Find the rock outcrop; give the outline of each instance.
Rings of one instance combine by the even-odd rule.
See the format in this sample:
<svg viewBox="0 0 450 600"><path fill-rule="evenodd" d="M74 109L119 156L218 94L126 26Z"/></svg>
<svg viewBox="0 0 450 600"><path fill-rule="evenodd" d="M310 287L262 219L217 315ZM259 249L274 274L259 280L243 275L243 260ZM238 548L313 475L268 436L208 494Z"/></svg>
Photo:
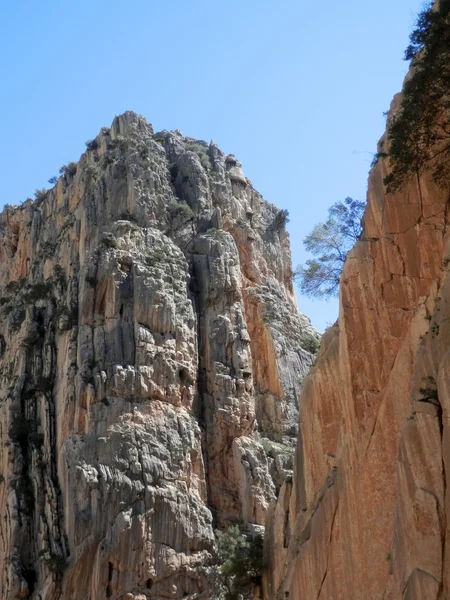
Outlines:
<svg viewBox="0 0 450 600"><path fill-rule="evenodd" d="M387 160L382 160L371 170L362 237L348 256L341 280L339 321L324 335L317 363L306 378L300 402L300 428L293 481L284 482L277 504L271 509L266 530L267 567L265 578L265 597L276 600L423 599L432 600L450 598L449 538L449 498L446 484L449 465L450 290L449 191L438 188L427 173L394 194L386 194L383 180L387 173Z"/></svg>
<svg viewBox="0 0 450 600"><path fill-rule="evenodd" d="M226 156L214 145L183 137L179 131L155 133L143 118L127 111L90 142L78 164L68 164L54 188L17 207L6 207L0 216L0 598L52 600L211 598L215 588L209 570L214 561L214 529L235 522L264 525L267 508L292 470L292 456L297 433L299 391L314 357L306 349L317 335L306 318L298 313L293 295L290 250L282 212L268 203L254 190L234 155ZM318 456L317 480L325 468Z"/></svg>

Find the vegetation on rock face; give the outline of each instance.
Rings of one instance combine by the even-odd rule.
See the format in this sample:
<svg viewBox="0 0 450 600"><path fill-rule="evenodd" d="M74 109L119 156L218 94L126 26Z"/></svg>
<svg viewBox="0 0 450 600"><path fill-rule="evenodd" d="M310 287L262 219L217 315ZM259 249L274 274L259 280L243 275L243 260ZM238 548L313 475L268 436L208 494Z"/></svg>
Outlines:
<svg viewBox="0 0 450 600"><path fill-rule="evenodd" d="M388 127L389 154L381 152L377 156L389 156L390 172L384 181L388 192L392 192L402 187L409 177L418 176L426 169L430 170L436 183L442 186L448 185L450 181L450 77L450 0L441 0L438 7L433 8L431 4L419 14L417 25L410 37L410 44L405 53L405 59L412 61L410 75L405 83L399 111L392 117Z"/></svg>
<svg viewBox="0 0 450 600"><path fill-rule="evenodd" d="M97 149L98 147L98 143L96 139L92 140L88 140L85 144L87 149L92 151Z"/></svg>
<svg viewBox="0 0 450 600"><path fill-rule="evenodd" d="M197 155L203 168L209 171L211 168L211 163L210 158L208 154L208 147L201 144L197 142L191 141L186 142L186 149L189 151L195 152Z"/></svg>
<svg viewBox="0 0 450 600"><path fill-rule="evenodd" d="M48 192L48 190L44 188L40 189L36 189L34 194L35 198L38 202L43 200L46 196Z"/></svg>
<svg viewBox="0 0 450 600"><path fill-rule="evenodd" d="M110 147L113 148L118 148L121 150L126 150L129 146L131 141L120 134L117 134L110 142Z"/></svg>
<svg viewBox="0 0 450 600"><path fill-rule="evenodd" d="M72 161L66 165L64 165L59 169L59 173L66 176L72 177L76 174L77 170L77 165L76 163Z"/></svg>
<svg viewBox="0 0 450 600"><path fill-rule="evenodd" d="M338 294L340 276L347 254L361 234L361 220L365 206L363 202L346 197L345 202L337 202L329 208L327 222L317 224L304 241L305 248L317 258L308 260L305 265L300 265L296 272L302 293L310 297L329 298Z"/></svg>
<svg viewBox="0 0 450 600"><path fill-rule="evenodd" d="M272 224L273 229L279 231L285 228L286 225L289 221L289 214L288 210L284 209L280 209L276 214Z"/></svg>
<svg viewBox="0 0 450 600"><path fill-rule="evenodd" d="M236 525L228 528L226 532L217 531L218 554L220 565L220 572L221 576L220 587L216 596L216 600L239 600L239 598L250 598L254 587L259 582L263 566L263 539L260 534L250 539L240 532L240 528Z"/></svg>
<svg viewBox="0 0 450 600"><path fill-rule="evenodd" d="M171 221L173 227L178 227L195 218L195 216L193 211L189 205L184 201L174 202L168 205L168 213L170 217Z"/></svg>
<svg viewBox="0 0 450 600"><path fill-rule="evenodd" d="M320 346L320 339L309 334L305 333L302 336L300 340L300 345L303 349L312 354L316 354Z"/></svg>

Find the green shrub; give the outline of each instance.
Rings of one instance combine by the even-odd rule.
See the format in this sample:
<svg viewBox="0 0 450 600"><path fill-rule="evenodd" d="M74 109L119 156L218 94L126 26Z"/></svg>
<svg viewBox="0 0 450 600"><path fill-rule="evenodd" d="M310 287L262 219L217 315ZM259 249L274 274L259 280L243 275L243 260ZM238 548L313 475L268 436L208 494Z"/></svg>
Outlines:
<svg viewBox="0 0 450 600"><path fill-rule="evenodd" d="M117 248L117 241L115 237L112 233L108 232L104 232L102 235L102 240L101 240L104 245L109 248Z"/></svg>
<svg viewBox="0 0 450 600"><path fill-rule="evenodd" d="M98 177L98 168L93 165L89 165L85 168L85 172L88 183L89 183L93 180L96 180Z"/></svg>
<svg viewBox="0 0 450 600"><path fill-rule="evenodd" d="M439 334L440 328L439 324L435 323L434 322L430 329L431 332L433 337L438 336Z"/></svg>
<svg viewBox="0 0 450 600"><path fill-rule="evenodd" d="M436 382L433 376L431 376L421 378L425 382L425 386L420 388L419 391L422 395L422 397L418 399L421 402L430 403L440 407L440 403L438 397L438 392Z"/></svg>
<svg viewBox="0 0 450 600"><path fill-rule="evenodd" d="M304 334L300 340L300 345L303 349L312 354L316 354L320 346L320 340L312 335L308 334Z"/></svg>
<svg viewBox="0 0 450 600"><path fill-rule="evenodd" d="M289 221L289 214L288 210L284 209L280 209L276 214L272 223L272 228L277 231L284 229L286 225Z"/></svg>
<svg viewBox="0 0 450 600"><path fill-rule="evenodd" d="M42 189L36 189L34 194L35 198L36 201L40 202L44 200L48 192L48 190L44 188L40 188Z"/></svg>
<svg viewBox="0 0 450 600"><path fill-rule="evenodd" d="M103 165L105 168L109 165L113 164L116 160L114 156L111 154L105 154L102 159Z"/></svg>
<svg viewBox="0 0 450 600"><path fill-rule="evenodd" d="M144 144L146 143L139 143L137 147L137 149L139 156L142 160L148 160L150 157L150 152L149 148Z"/></svg>
<svg viewBox="0 0 450 600"><path fill-rule="evenodd" d="M57 281L64 281L65 279L65 272L63 268L60 264L58 264L58 263L54 265L53 270L53 274Z"/></svg>
<svg viewBox="0 0 450 600"><path fill-rule="evenodd" d="M193 219L195 215L191 208L184 200L180 202L175 202L168 206L168 211L170 218L172 222L172 226L180 226L189 221Z"/></svg>
<svg viewBox="0 0 450 600"><path fill-rule="evenodd" d="M203 168L206 170L210 170L211 166L211 162L208 154L207 153L207 147L197 142L186 142L186 148L188 151L195 152L197 155Z"/></svg>
<svg viewBox="0 0 450 600"><path fill-rule="evenodd" d="M56 176L52 176L48 181L51 185L55 185L58 181L58 177Z"/></svg>
<svg viewBox="0 0 450 600"><path fill-rule="evenodd" d="M9 320L9 330L11 334L17 333L20 329L26 317L26 312L24 306L19 302L15 302L11 309Z"/></svg>
<svg viewBox="0 0 450 600"><path fill-rule="evenodd" d="M26 302L30 303L35 302L50 295L51 295L53 287L50 281L44 282L39 282L32 284L27 284L23 292L23 298ZM44 250L45 248L48 253L48 248L52 246L44 246Z"/></svg>
<svg viewBox="0 0 450 600"><path fill-rule="evenodd" d="M410 177L417 177L425 170L430 169L435 182L445 188L450 180L450 96L448 92L450 84L450 0L440 0L439 6L431 1L419 15L417 24L410 37L410 44L405 53L405 60L411 61L412 70L404 86L400 107L388 123L389 163L391 171L384 180L388 193L401 188Z"/></svg>
<svg viewBox="0 0 450 600"><path fill-rule="evenodd" d="M122 150L124 150L128 148L130 143L129 140L120 134L118 134L115 138L110 141L110 144L111 148L119 148Z"/></svg>
<svg viewBox="0 0 450 600"><path fill-rule="evenodd" d="M14 418L9 429L9 435L12 441L21 443L26 442L27 439L32 430L32 424L31 420L27 419L23 414L17 414Z"/></svg>
<svg viewBox="0 0 450 600"><path fill-rule="evenodd" d="M50 571L56 573L61 573L65 570L67 566L67 562L66 558L58 554L44 550L41 550L38 555L40 559L44 562Z"/></svg>
<svg viewBox="0 0 450 600"><path fill-rule="evenodd" d="M228 528L226 532L216 531L217 540L218 556L220 564L219 568L222 578L223 599L228 600L238 600L241 594L245 596L251 594L253 587L260 582L263 566L263 539L261 534L251 538L241 533L239 526L235 525Z"/></svg>
<svg viewBox="0 0 450 600"><path fill-rule="evenodd" d="M389 156L388 153L385 152L381 150L376 152L373 156L373 158L370 165L370 168L372 168L378 163L380 159L385 158ZM379 147L382 148L384 144L383 140L379 143Z"/></svg>
<svg viewBox="0 0 450 600"><path fill-rule="evenodd" d="M125 220L130 222L137 223L137 219L135 215L133 214L128 210L125 211L120 214L119 219L121 220Z"/></svg>
<svg viewBox="0 0 450 600"><path fill-rule="evenodd" d="M96 139L92 140L88 140L85 144L87 149L91 151L96 150L98 147L98 143Z"/></svg>
<svg viewBox="0 0 450 600"><path fill-rule="evenodd" d="M76 163L72 161L66 165L64 165L59 169L59 173L63 175L68 177L72 177L76 174L77 170L77 165Z"/></svg>

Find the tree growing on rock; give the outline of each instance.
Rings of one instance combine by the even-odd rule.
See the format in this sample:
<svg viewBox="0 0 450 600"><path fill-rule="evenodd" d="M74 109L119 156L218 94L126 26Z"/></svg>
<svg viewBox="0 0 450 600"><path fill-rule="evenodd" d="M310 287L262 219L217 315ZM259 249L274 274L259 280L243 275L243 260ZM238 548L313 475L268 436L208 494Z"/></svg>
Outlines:
<svg viewBox="0 0 450 600"><path fill-rule="evenodd" d="M440 0L439 4L430 3L419 15L416 27L410 37L410 43L405 53L405 60L410 60L412 68L404 86L399 109L389 118L387 135L388 145L387 152L378 152L377 157L389 157L390 172L384 180L388 192L393 192L403 186L407 179L413 176L418 177L425 169L430 171L436 183L444 187L450 184L450 0Z"/></svg>
<svg viewBox="0 0 450 600"><path fill-rule="evenodd" d="M225 532L217 531L217 549L219 561L220 581L215 600L237 600L251 598L254 587L260 582L263 565L263 539L261 535L250 537L243 534L237 525L229 527Z"/></svg>
<svg viewBox="0 0 450 600"><path fill-rule="evenodd" d="M302 293L310 297L323 298L330 298L338 294L340 276L347 254L361 234L361 220L366 203L347 197L343 202L337 202L329 208L327 221L317 224L304 240L304 244L307 250L313 254L315 258L309 260L303 265L297 267L296 273Z"/></svg>

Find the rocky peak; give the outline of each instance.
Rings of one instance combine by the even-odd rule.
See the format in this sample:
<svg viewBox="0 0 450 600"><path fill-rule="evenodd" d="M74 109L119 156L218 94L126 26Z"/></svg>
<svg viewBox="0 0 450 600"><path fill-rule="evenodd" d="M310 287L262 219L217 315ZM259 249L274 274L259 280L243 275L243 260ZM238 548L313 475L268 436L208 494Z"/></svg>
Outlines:
<svg viewBox="0 0 450 600"><path fill-rule="evenodd" d="M290 247L281 212L254 189L234 155L225 155L215 144L184 137L179 131L155 133L143 117L127 111L90 141L78 163L68 165L54 187L17 207L6 207L0 216L0 442L0 594L1 598L80 599L211 598L215 586L210 574L214 559L214 529L237 521L249 527L264 524L267 508L292 470L298 415L298 398L303 378L313 361L308 342L317 336L308 319L298 312L293 293Z"/></svg>

